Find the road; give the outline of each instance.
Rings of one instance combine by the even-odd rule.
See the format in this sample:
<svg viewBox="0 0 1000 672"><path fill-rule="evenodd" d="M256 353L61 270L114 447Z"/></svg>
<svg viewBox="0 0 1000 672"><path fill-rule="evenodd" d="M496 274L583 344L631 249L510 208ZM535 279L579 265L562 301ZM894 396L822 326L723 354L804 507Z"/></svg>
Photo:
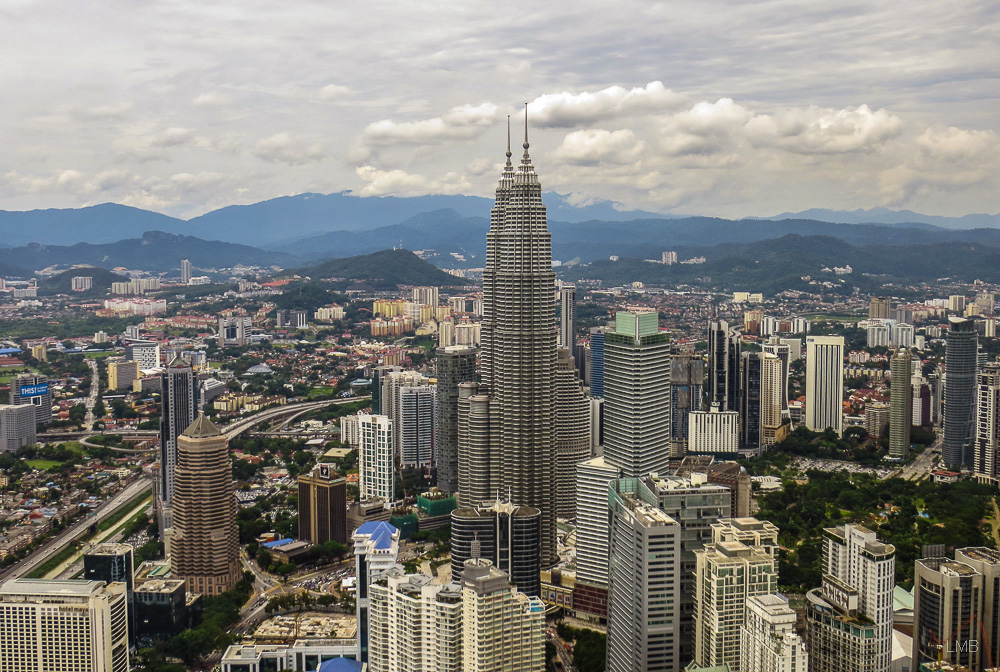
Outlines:
<svg viewBox="0 0 1000 672"><path fill-rule="evenodd" d="M21 577L29 573L36 567L46 561L84 533L94 522L98 523L114 513L136 496L145 490L151 488L153 482L147 477L142 477L112 499L99 507L94 515L86 515L71 526L57 535L27 557L10 567L0 575L0 581Z"/></svg>
<svg viewBox="0 0 1000 672"><path fill-rule="evenodd" d="M87 413L85 417L85 426L89 428L93 426L95 419L93 412L99 393L99 380L98 365L96 360L89 357L85 357L85 362L91 370L91 385L89 394L85 404L87 409Z"/></svg>
<svg viewBox="0 0 1000 672"><path fill-rule="evenodd" d="M940 455L940 446L943 432L941 432L932 445L925 448L921 454L917 456L911 464L905 466L899 471L898 476L906 480L920 480L929 476L929 472L935 468Z"/></svg>

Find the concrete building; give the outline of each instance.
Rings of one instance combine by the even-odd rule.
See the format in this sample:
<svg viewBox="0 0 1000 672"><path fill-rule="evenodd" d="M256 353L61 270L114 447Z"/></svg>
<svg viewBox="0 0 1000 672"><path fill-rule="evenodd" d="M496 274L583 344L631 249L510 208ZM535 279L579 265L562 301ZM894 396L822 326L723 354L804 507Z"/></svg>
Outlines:
<svg viewBox="0 0 1000 672"><path fill-rule="evenodd" d="M136 634L136 627L134 597L134 569L133 548L130 544L108 543L103 543L89 549L83 555L84 567L82 578L89 581L102 581L106 583L124 583L127 588L126 592L128 611L128 620L130 636L130 645L134 646Z"/></svg>
<svg viewBox="0 0 1000 672"><path fill-rule="evenodd" d="M348 541L346 498L346 479L338 476L332 465L322 463L315 466L310 473L298 475L298 499L299 539L316 544L322 544L332 540L346 545Z"/></svg>
<svg viewBox="0 0 1000 672"><path fill-rule="evenodd" d="M608 513L608 485L619 476L619 470L606 462L603 456L593 458L577 465L576 474L576 542L577 584L582 587L581 592L593 597L588 603L575 600L575 606L580 611L603 618L607 613L608 551L609 528Z"/></svg>
<svg viewBox="0 0 1000 672"><path fill-rule="evenodd" d="M744 672L808 672L808 653L803 639L795 632L796 612L788 606L788 599L778 593L749 597L746 602L745 620L741 628L739 671Z"/></svg>
<svg viewBox="0 0 1000 672"><path fill-rule="evenodd" d="M436 386L430 385L402 386L398 392L398 424L394 423L398 440L398 453L402 467L429 468L434 460L435 434Z"/></svg>
<svg viewBox="0 0 1000 672"><path fill-rule="evenodd" d="M353 534L355 562L355 573L357 584L355 596L356 606L358 645L358 660L367 663L369 654L370 629L371 587L384 572L397 566L400 536L399 530L387 522L377 521L363 523Z"/></svg>
<svg viewBox="0 0 1000 672"><path fill-rule="evenodd" d="M12 452L24 446L37 443L36 408L31 405L12 405L2 404L0 408L0 452Z"/></svg>
<svg viewBox="0 0 1000 672"><path fill-rule="evenodd" d="M500 490L502 462L490 438L498 431L497 426L502 419L497 399L480 393L480 385L475 382L459 383L458 416L458 477L459 485L457 500L459 507L473 507L493 499Z"/></svg>
<svg viewBox="0 0 1000 672"><path fill-rule="evenodd" d="M279 329L305 329L308 325L308 311L304 310L278 310L276 313L276 327Z"/></svg>
<svg viewBox="0 0 1000 672"><path fill-rule="evenodd" d="M801 355L801 346L797 348L797 353L794 358L790 343L791 339L782 339L775 334L765 343L761 345L763 352L778 357L781 362L781 371L779 384L781 405L779 410L783 412L788 411L788 395L791 361ZM794 340L797 345L800 341Z"/></svg>
<svg viewBox="0 0 1000 672"><path fill-rule="evenodd" d="M170 562L175 577L184 579L188 592L212 596L232 589L243 578L239 558L239 542L236 521L237 506L232 477L232 469L226 436L205 416L200 415L177 439L177 466L174 474L173 525L169 538Z"/></svg>
<svg viewBox="0 0 1000 672"><path fill-rule="evenodd" d="M891 331L889 325L880 324L878 325L871 325L867 327L867 339L866 343L868 348L883 347L889 347Z"/></svg>
<svg viewBox="0 0 1000 672"><path fill-rule="evenodd" d="M739 424L740 416L738 411L721 411L718 403L713 403L708 411L692 411L689 416L689 437L687 449L688 454L703 455L707 454L729 456L736 456L739 451Z"/></svg>
<svg viewBox="0 0 1000 672"><path fill-rule="evenodd" d="M435 307L439 305L439 288L430 286L421 286L417 287L413 287L411 297L413 303Z"/></svg>
<svg viewBox="0 0 1000 672"><path fill-rule="evenodd" d="M899 348L892 357L890 363L891 374L890 411L890 433L889 458L901 460L908 455L910 447L910 436L912 423L912 389L911 385L912 369L912 359L908 350L904 348Z"/></svg>
<svg viewBox="0 0 1000 672"><path fill-rule="evenodd" d="M402 392L404 388L430 387L430 379L426 376L417 371L387 371L379 379L380 383L378 388L373 388L373 396L377 392L380 396L380 412L392 421L392 442L394 454L401 457L402 453L402 434L401 429L403 416L402 405ZM416 426L411 425L411 429Z"/></svg>
<svg viewBox="0 0 1000 672"><path fill-rule="evenodd" d="M90 290L93 286L93 276L75 276L71 278L71 291L81 292Z"/></svg>
<svg viewBox="0 0 1000 672"><path fill-rule="evenodd" d="M186 285L190 283L193 274L192 272L193 268L191 262L186 258L182 258L180 264L180 273L181 283Z"/></svg>
<svg viewBox="0 0 1000 672"><path fill-rule="evenodd" d="M915 334L913 324L898 323L892 327L891 343L898 348L902 348L909 349L914 347L915 343Z"/></svg>
<svg viewBox="0 0 1000 672"><path fill-rule="evenodd" d="M948 308L950 312L956 313L961 316L965 311L967 300L964 295L950 295Z"/></svg>
<svg viewBox="0 0 1000 672"><path fill-rule="evenodd" d="M506 573L522 592L531 596L539 596L541 591L540 578L540 512L532 507L522 507L498 498L494 503L477 507L455 509L451 515L452 577L456 581L460 580L466 561L475 558L483 558L491 561L494 567Z"/></svg>
<svg viewBox="0 0 1000 672"><path fill-rule="evenodd" d="M865 409L865 427L870 437L879 438L885 438L886 428L889 424L891 417L891 405L883 402L867 402Z"/></svg>
<svg viewBox="0 0 1000 672"><path fill-rule="evenodd" d="M590 406L569 350L564 347L559 347L556 365L556 462L557 515L562 518L575 518L575 482L576 466L591 457L591 429Z"/></svg>
<svg viewBox="0 0 1000 672"><path fill-rule="evenodd" d="M248 344L251 333L252 325L252 318L244 316L237 316L233 317L219 317L218 335L219 347L223 348L230 346L242 347Z"/></svg>
<svg viewBox="0 0 1000 672"><path fill-rule="evenodd" d="M437 485L440 490L450 493L458 493L458 414L459 384L476 380L476 348L465 346L438 347L436 352L435 371L437 383L435 448L437 472Z"/></svg>
<svg viewBox="0 0 1000 672"><path fill-rule="evenodd" d="M782 391L783 364L778 356L765 352L742 352L742 378L740 397L740 417L741 421L740 442L740 451L746 455L758 455L768 447L776 442L776 436L782 421L781 412L781 401L786 396Z"/></svg>
<svg viewBox="0 0 1000 672"><path fill-rule="evenodd" d="M576 295L576 287L572 285L562 285L557 291L557 298L559 310L559 320L557 346L568 349L571 357L575 349Z"/></svg>
<svg viewBox="0 0 1000 672"><path fill-rule="evenodd" d="M694 411L700 411L702 402L702 390L705 374L703 359L688 352L683 352L672 355L670 367L670 389L672 454L682 455L689 441L689 414Z"/></svg>
<svg viewBox="0 0 1000 672"><path fill-rule="evenodd" d="M607 672L644 671L679 671L682 658L680 618L680 585L681 526L676 520L645 500L641 495L639 479L628 478L612 481L609 494L610 521L607 652Z"/></svg>
<svg viewBox="0 0 1000 672"><path fill-rule="evenodd" d="M948 468L973 468L972 445L975 433L976 401L976 383L978 336L973 321L951 316L946 341L946 372L944 386L944 436L941 444L942 460Z"/></svg>
<svg viewBox="0 0 1000 672"><path fill-rule="evenodd" d="M359 448L359 481L360 499L379 498L388 503L395 501L395 476L396 472L394 459L392 421L385 415L358 415L360 437Z"/></svg>
<svg viewBox="0 0 1000 672"><path fill-rule="evenodd" d="M149 369L155 369L160 367L160 345L154 341L134 340L129 344L125 346L125 359L128 361L133 361L137 362L140 370Z"/></svg>
<svg viewBox="0 0 1000 672"><path fill-rule="evenodd" d="M1000 364L994 363L987 366L977 374L976 424L974 466L976 481L1000 485Z"/></svg>
<svg viewBox="0 0 1000 672"><path fill-rule="evenodd" d="M542 517L542 564L548 566L557 562L556 525L557 506L556 467L556 390L557 331L555 321L555 275L552 269L551 237L546 224L546 211L541 199L541 186L530 160L526 136L523 158L515 170L509 151L497 189L487 240L487 251L483 279L483 318L481 324L481 366L482 386L478 393L495 403L496 421L482 427L492 432L486 442L494 452L488 463L497 462L499 468L479 464L479 471L497 476L498 480L489 484L490 493L509 491L512 500L540 510ZM459 436L460 453L464 450L461 429Z"/></svg>
<svg viewBox="0 0 1000 672"><path fill-rule="evenodd" d="M108 380L110 390L124 390L131 391L135 380L139 378L139 367L137 362L133 361L125 361L113 362L109 361L107 364L108 370Z"/></svg>
<svg viewBox="0 0 1000 672"><path fill-rule="evenodd" d="M162 385L160 431L160 482L159 486L161 514L161 531L171 526L171 516L170 512L175 488L175 474L178 458L178 438L196 419L197 405L196 394L196 377L190 365L179 357L175 357L168 366L163 376Z"/></svg>
<svg viewBox="0 0 1000 672"><path fill-rule="evenodd" d="M805 423L807 428L819 432L831 427L839 436L843 432L843 382L844 360L844 339L840 336L806 336L806 394Z"/></svg>
<svg viewBox="0 0 1000 672"><path fill-rule="evenodd" d="M870 299L869 310L869 318L885 319L889 318L890 314L891 304L889 298L883 298L873 297Z"/></svg>
<svg viewBox="0 0 1000 672"><path fill-rule="evenodd" d="M493 566L488 560L480 558L466 561L462 577L462 652L461 669L465 672L489 672L505 670L529 672L543 672L545 668L544 637L545 620L544 605L539 598L526 595L512 586L507 575Z"/></svg>
<svg viewBox="0 0 1000 672"><path fill-rule="evenodd" d="M984 576L967 564L941 557L917 559L915 567L914 578L914 626L911 658L914 665L942 660L976 670L981 669L986 646L980 646L981 637L978 619L982 617Z"/></svg>
<svg viewBox="0 0 1000 672"><path fill-rule="evenodd" d="M146 581L136 586L134 593L134 621L136 628L135 638L140 647L147 646L157 639L167 641L189 627L193 619L188 608L188 596L184 581L179 579L155 579Z"/></svg>
<svg viewBox="0 0 1000 672"><path fill-rule="evenodd" d="M809 653L809 668L811 672L883 672L889 669L892 655L892 621L895 560L893 546L880 543L873 532L856 524L824 529L824 570L822 587L807 592L807 610Z"/></svg>
<svg viewBox="0 0 1000 672"><path fill-rule="evenodd" d="M741 350L742 336L738 329L721 320L716 322L710 322L708 326L708 364L709 370L708 387L709 403L718 403L722 411L740 411L739 396L741 376Z"/></svg>
<svg viewBox="0 0 1000 672"><path fill-rule="evenodd" d="M983 576L982 604L979 614L979 622L981 626L978 630L980 635L985 634L985 641L980 642L980 660L985 661L1000 661L1000 550L983 547L968 547L955 550L955 560L970 567Z"/></svg>
<svg viewBox="0 0 1000 672"><path fill-rule="evenodd" d="M625 475L634 477L666 470L670 457L670 350L669 335L659 332L657 312L618 312L615 330L605 334L605 350L604 457L607 462L621 469Z"/></svg>
<svg viewBox="0 0 1000 672"><path fill-rule="evenodd" d="M435 585L431 576L420 574L406 574L397 568L386 571L370 586L370 621L368 665L369 672L395 672L399 670L419 670L423 672L462 672L463 595L459 584Z"/></svg>
<svg viewBox="0 0 1000 672"><path fill-rule="evenodd" d="M10 404L15 406L28 405L33 406L35 413L35 423L37 428L45 427L52 422L52 393L47 376L40 374L27 373L14 376L10 382Z"/></svg>
<svg viewBox="0 0 1000 672"><path fill-rule="evenodd" d="M126 585L122 583L105 584L99 581L57 580L39 580L18 578L0 585L0 670L16 672L128 672L130 667Z"/></svg>

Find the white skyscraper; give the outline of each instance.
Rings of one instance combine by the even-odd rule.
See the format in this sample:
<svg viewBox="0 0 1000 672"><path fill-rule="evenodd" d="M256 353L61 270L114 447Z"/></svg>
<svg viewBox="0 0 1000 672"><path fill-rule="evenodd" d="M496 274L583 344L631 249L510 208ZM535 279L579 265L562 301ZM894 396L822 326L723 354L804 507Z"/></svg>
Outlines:
<svg viewBox="0 0 1000 672"><path fill-rule="evenodd" d="M867 327L867 345L869 348L878 347L887 347L889 344L891 331L888 325L881 324L879 325L871 325Z"/></svg>
<svg viewBox="0 0 1000 672"><path fill-rule="evenodd" d="M688 452L692 454L712 454L737 455L739 447L739 413L735 411L721 411L718 403L713 403L708 411L694 411L689 414L689 429Z"/></svg>
<svg viewBox="0 0 1000 672"><path fill-rule="evenodd" d="M571 356L574 354L575 342L576 290L575 285L564 285L558 289L557 296L560 314L559 323L558 340L557 345L569 349Z"/></svg>
<svg viewBox="0 0 1000 672"><path fill-rule="evenodd" d="M739 672L806 672L808 668L808 655L803 639L795 632L796 612L788 606L788 599L778 593L748 597L744 623L741 629Z"/></svg>
<svg viewBox="0 0 1000 672"><path fill-rule="evenodd" d="M414 387L402 387L399 391L399 421L397 434L399 439L399 451L402 467L430 467L434 459L436 387L431 385L423 385Z"/></svg>
<svg viewBox="0 0 1000 672"><path fill-rule="evenodd" d="M805 420L807 429L820 432L832 427L838 435L842 434L843 424L843 365L844 338L840 336L807 336L806 385Z"/></svg>
<svg viewBox="0 0 1000 672"><path fill-rule="evenodd" d="M394 501L395 491L395 475L394 452L392 442L392 421L384 415L358 415L359 431L359 489L361 498L377 497L383 499L388 503Z"/></svg>
<svg viewBox="0 0 1000 672"><path fill-rule="evenodd" d="M909 349L914 347L915 334L913 325L902 323L892 326L892 334L891 341L896 347Z"/></svg>
<svg viewBox="0 0 1000 672"><path fill-rule="evenodd" d="M616 467L608 464L603 457L596 457L577 465L576 472L577 581L595 585L605 589L608 581L608 484L618 477L619 471Z"/></svg>
<svg viewBox="0 0 1000 672"><path fill-rule="evenodd" d="M13 579L0 586L0 670L15 672L126 672L130 669L127 606L127 585L123 583L106 584L102 581Z"/></svg>
<svg viewBox="0 0 1000 672"><path fill-rule="evenodd" d="M356 608L358 647L358 659L367 663L369 648L370 632L371 588L377 578L387 571L396 567L399 550L400 531L386 521L370 521L361 525L355 532L352 538L354 544L355 568L357 581L356 594Z"/></svg>

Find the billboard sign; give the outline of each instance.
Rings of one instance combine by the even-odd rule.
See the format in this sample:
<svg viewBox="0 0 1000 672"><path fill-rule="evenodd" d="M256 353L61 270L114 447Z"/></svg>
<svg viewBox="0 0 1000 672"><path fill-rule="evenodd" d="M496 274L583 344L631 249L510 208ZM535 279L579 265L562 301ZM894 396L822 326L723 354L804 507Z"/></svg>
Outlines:
<svg viewBox="0 0 1000 672"><path fill-rule="evenodd" d="M29 385L22 385L19 389L19 396L22 398L26 398L42 396L46 395L48 393L49 389L48 383L39 383L41 384Z"/></svg>

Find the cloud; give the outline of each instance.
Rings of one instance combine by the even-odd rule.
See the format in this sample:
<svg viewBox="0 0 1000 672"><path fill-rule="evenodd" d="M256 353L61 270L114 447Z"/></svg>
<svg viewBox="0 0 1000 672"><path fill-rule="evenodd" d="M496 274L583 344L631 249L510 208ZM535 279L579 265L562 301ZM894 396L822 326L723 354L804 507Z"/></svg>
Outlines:
<svg viewBox="0 0 1000 672"><path fill-rule="evenodd" d="M402 144L421 145L451 140L465 140L477 137L488 127L496 122L498 115L498 107L490 102L477 105L464 105L452 108L442 116L413 122L395 122L390 119L381 120L368 125L363 132L362 139L365 144L371 146L384 146Z"/></svg>
<svg viewBox="0 0 1000 672"><path fill-rule="evenodd" d="M463 174L455 172L449 172L439 179L431 179L419 174L412 174L402 170L381 170L371 166L362 166L356 169L357 174L366 184L359 192L361 196L381 196L385 195L406 196L433 194L457 194L468 193L472 186Z"/></svg>
<svg viewBox="0 0 1000 672"><path fill-rule="evenodd" d="M903 120L881 108L874 112L865 104L856 107L832 110L815 107L785 109L773 115L757 115L747 123L748 137L756 144L763 146L775 146L786 150L805 154L816 153L821 154L850 152L869 149L899 135L903 128Z"/></svg>
<svg viewBox="0 0 1000 672"><path fill-rule="evenodd" d="M935 126L927 129L916 138L917 145L923 154L928 158L952 163L964 161L980 161L984 159L996 159L1000 145L1000 138L993 130L977 130L969 131L954 127L945 127Z"/></svg>
<svg viewBox="0 0 1000 672"><path fill-rule="evenodd" d="M629 89L619 86L614 86L595 92L571 93L567 91L539 96L528 105L529 123L540 128L562 128L590 124L600 121L632 114L669 111L684 103L684 97L666 88L662 82L654 81L645 86Z"/></svg>
<svg viewBox="0 0 1000 672"><path fill-rule="evenodd" d="M311 162L320 161L325 158L325 154L320 146L315 144L308 145L292 138L288 133L278 133L268 138L260 140L254 147L251 153L258 158L273 163L281 163L292 166L304 165Z"/></svg>
<svg viewBox="0 0 1000 672"><path fill-rule="evenodd" d="M122 102L107 103L95 106L75 109L72 113L78 118L98 120L113 120L125 118L135 107L133 103L128 101L120 101Z"/></svg>
<svg viewBox="0 0 1000 672"><path fill-rule="evenodd" d="M192 100L192 105L203 108L228 106L233 102L231 97L225 94L214 92L205 92L200 94Z"/></svg>
<svg viewBox="0 0 1000 672"><path fill-rule="evenodd" d="M589 129L569 133L563 139L562 143L554 154L557 158L572 164L585 165L594 165L602 163L614 163L621 164L634 162L642 153L645 143L637 139L634 132L628 129L613 131L598 129Z"/></svg>
<svg viewBox="0 0 1000 672"><path fill-rule="evenodd" d="M688 110L670 116L664 122L659 145L669 155L708 154L717 152L730 151L740 141L739 137L748 121L754 116L752 111L728 98L722 98L713 103L700 101Z"/></svg>
<svg viewBox="0 0 1000 672"><path fill-rule="evenodd" d="M329 101L341 99L351 94L351 89L345 86L334 84L328 84L320 89L318 93L318 97L320 100Z"/></svg>
<svg viewBox="0 0 1000 672"><path fill-rule="evenodd" d="M196 139L194 132L188 129L177 127L173 127L165 130L151 141L150 145L153 147L173 147L193 144Z"/></svg>

